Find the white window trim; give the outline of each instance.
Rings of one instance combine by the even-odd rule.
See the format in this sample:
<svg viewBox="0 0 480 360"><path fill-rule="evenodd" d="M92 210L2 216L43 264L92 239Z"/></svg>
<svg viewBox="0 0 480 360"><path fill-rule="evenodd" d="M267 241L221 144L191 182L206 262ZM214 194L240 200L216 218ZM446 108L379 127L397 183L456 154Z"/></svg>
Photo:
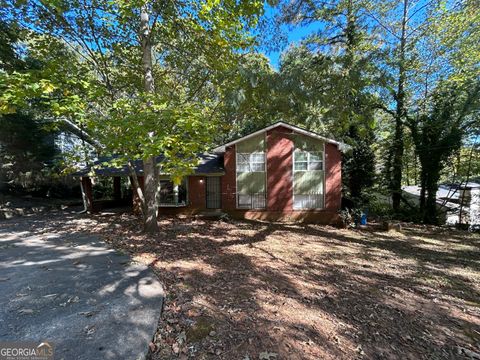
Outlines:
<svg viewBox="0 0 480 360"><path fill-rule="evenodd" d="M317 171L324 171L325 169L325 152L323 151L308 151L297 149L295 149L293 153L293 171L296 172ZM310 163L311 165L310 156L312 153L317 154L321 152L322 154L322 158L321 162L322 164L322 168L321 170L317 169L310 169ZM307 154L307 160L305 161L298 161L302 163L307 163L307 169L295 169L296 158L296 154L301 152ZM317 163L321 161L315 161Z"/></svg>
<svg viewBox="0 0 480 360"><path fill-rule="evenodd" d="M236 153L236 172L239 173L263 172L266 172L266 153L264 152L241 153ZM253 169L252 168L251 164L263 164L263 170L261 171L238 171L239 156L241 155L245 156L248 155L249 159L248 166L249 164L249 169ZM253 155L263 155L263 161L252 161L254 157Z"/></svg>
<svg viewBox="0 0 480 360"><path fill-rule="evenodd" d="M236 209L243 210L267 210L268 197L267 180L267 151L262 152L258 152L248 153L249 154L254 154L252 153L260 154L260 153L264 155L264 171L260 171L265 173L265 193L264 191L265 199L265 208L257 208L243 207L239 206L238 199L238 195L243 195L238 192L238 158L237 143L234 144L235 158L235 201ZM265 143L266 145L266 139L264 139ZM245 152L240 154L246 154ZM243 173L245 172L240 172Z"/></svg>

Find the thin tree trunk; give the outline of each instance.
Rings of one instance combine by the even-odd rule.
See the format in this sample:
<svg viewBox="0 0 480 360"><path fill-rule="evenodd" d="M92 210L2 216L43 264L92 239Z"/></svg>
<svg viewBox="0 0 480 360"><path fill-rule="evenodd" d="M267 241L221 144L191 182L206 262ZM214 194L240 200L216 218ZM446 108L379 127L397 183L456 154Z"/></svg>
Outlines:
<svg viewBox="0 0 480 360"><path fill-rule="evenodd" d="M155 175L156 174L155 169L156 164L155 157L151 156L143 160L144 174L145 205L144 228L145 232L150 233L158 232L157 213L156 193L158 180ZM152 52L151 31L149 21L149 14L145 4L141 9L141 14L140 33L142 52L142 61L144 76L144 88L145 92L150 93L154 92L153 64L152 59Z"/></svg>
<svg viewBox="0 0 480 360"><path fill-rule="evenodd" d="M438 182L439 176L438 176L440 169L440 163L438 163L432 167L430 175L426 182L427 194L424 217L424 222L428 224L438 224L437 211L436 196L438 189Z"/></svg>
<svg viewBox="0 0 480 360"><path fill-rule="evenodd" d="M156 174L155 169L156 164L154 157L150 157L143 160L144 174L144 179L145 199L146 205L145 228L145 232L149 233L153 233L158 232L157 213L158 206L156 201L157 185L158 182L155 175Z"/></svg>
<svg viewBox="0 0 480 360"><path fill-rule="evenodd" d="M418 163L416 151L414 151L414 159L413 163L414 175L414 184L418 184L418 180L417 167Z"/></svg>
<svg viewBox="0 0 480 360"><path fill-rule="evenodd" d="M393 159L391 181L392 203L394 211L398 211L400 206L401 196L401 188L403 164L404 142L404 134L403 123L406 115L405 102L406 64L405 66L406 54L407 21L408 13L408 0L403 0L403 12L399 50L398 73L398 79L396 97L395 126L394 139L392 153L393 151Z"/></svg>
<svg viewBox="0 0 480 360"><path fill-rule="evenodd" d="M147 210L146 207L146 203L143 191L139 183L137 174L136 173L133 163L129 161L128 164L130 171L131 178L133 182L134 188L139 200L140 204L140 208L144 222L145 222Z"/></svg>
<svg viewBox="0 0 480 360"><path fill-rule="evenodd" d="M410 186L410 181L409 166L408 153L407 156L405 158L405 167L406 181L406 185L409 186Z"/></svg>
<svg viewBox="0 0 480 360"><path fill-rule="evenodd" d="M421 171L421 176L420 174L421 179L420 190L420 212L422 215L423 218L425 210L426 194L426 176L424 173L424 171Z"/></svg>

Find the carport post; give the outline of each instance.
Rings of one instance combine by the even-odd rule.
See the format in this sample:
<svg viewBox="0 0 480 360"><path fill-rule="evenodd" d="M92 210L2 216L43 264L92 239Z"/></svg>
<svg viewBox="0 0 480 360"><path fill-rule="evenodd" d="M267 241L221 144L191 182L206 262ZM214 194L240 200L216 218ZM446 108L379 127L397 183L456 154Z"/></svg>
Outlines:
<svg viewBox="0 0 480 360"><path fill-rule="evenodd" d="M82 177L80 182L81 186L82 196L85 211L92 212L93 206L93 200L92 183L90 177Z"/></svg>

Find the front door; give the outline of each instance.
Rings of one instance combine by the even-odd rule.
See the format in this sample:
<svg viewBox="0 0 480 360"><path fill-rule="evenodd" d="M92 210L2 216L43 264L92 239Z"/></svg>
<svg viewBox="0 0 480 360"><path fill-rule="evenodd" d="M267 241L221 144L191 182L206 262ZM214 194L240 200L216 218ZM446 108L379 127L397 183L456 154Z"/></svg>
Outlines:
<svg viewBox="0 0 480 360"><path fill-rule="evenodd" d="M221 179L218 175L214 177L206 177L206 208L211 209L217 209L221 208Z"/></svg>

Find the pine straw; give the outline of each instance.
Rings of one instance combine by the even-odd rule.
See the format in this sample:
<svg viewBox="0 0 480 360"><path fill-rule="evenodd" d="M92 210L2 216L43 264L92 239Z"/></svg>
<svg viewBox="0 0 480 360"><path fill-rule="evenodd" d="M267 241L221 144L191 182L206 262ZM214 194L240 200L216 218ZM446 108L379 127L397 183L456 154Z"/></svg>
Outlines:
<svg viewBox="0 0 480 360"><path fill-rule="evenodd" d="M154 342L152 359L188 358L211 359L446 359L461 358L464 350L480 352L480 236L465 232L419 226L404 226L402 232L384 232L373 229L361 230L344 230L314 225L295 225L246 222L225 222L195 218L165 218L160 221L161 232L157 237L141 234L139 222L130 216L123 215L98 220L95 230L88 226L89 231L100 231L110 244L130 253L135 260L151 265L165 286L167 295L162 316Z"/></svg>

